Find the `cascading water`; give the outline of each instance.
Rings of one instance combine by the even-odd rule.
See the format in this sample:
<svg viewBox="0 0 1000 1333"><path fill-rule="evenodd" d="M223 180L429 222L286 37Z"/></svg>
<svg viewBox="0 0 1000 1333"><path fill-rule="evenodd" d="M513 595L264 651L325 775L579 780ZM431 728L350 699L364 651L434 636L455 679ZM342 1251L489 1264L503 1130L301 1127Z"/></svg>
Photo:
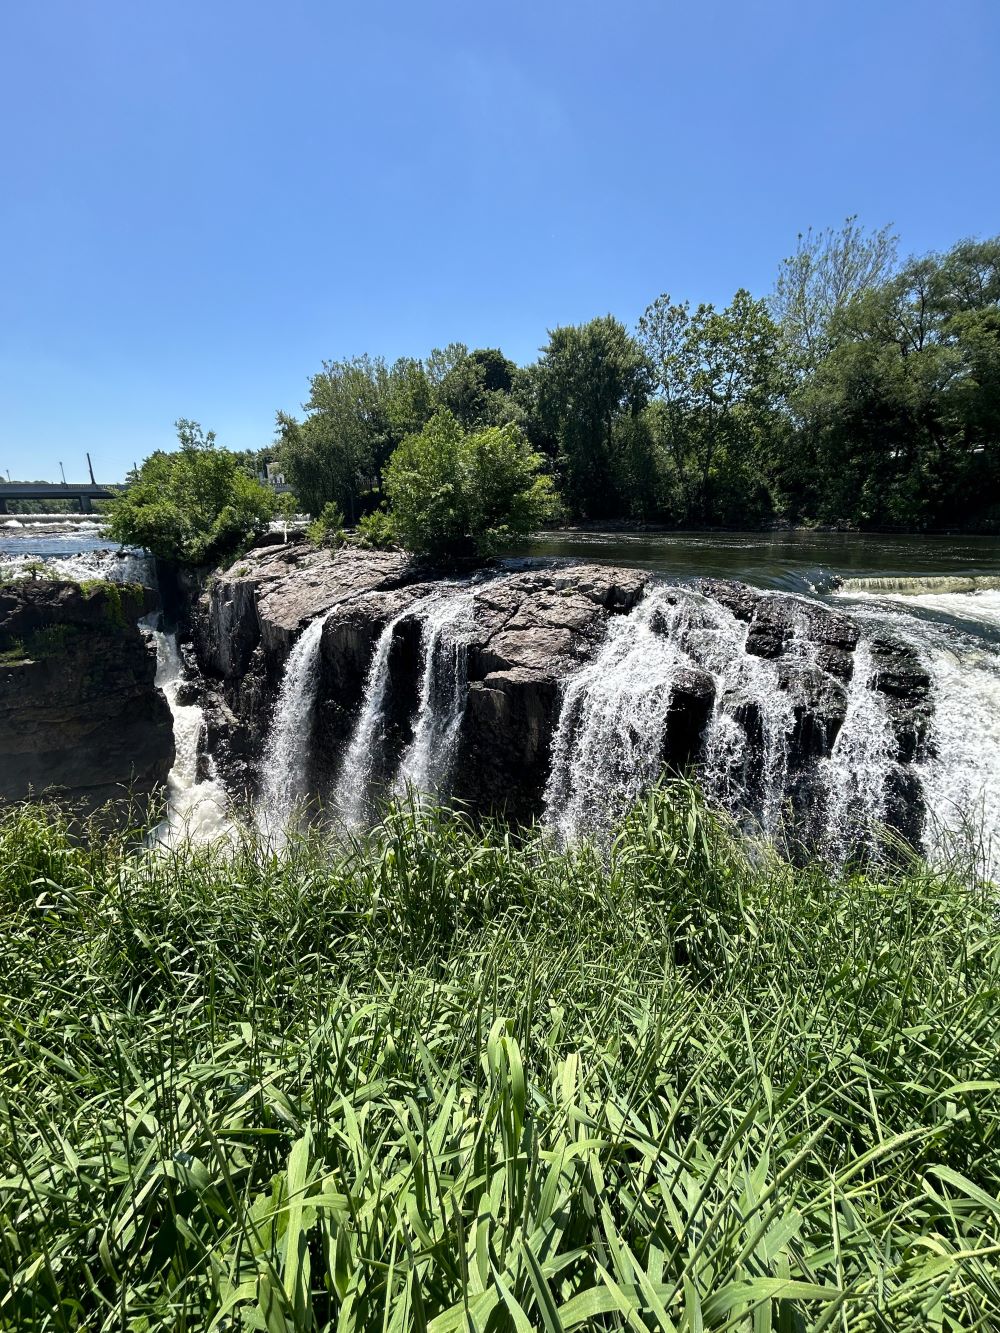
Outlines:
<svg viewBox="0 0 1000 1333"><path fill-rule="evenodd" d="M709 674L714 690L714 702L700 757L701 780L712 797L735 814L752 817L753 826L774 837L781 831L794 697L780 686L776 663L745 651L748 626L725 607L687 588L662 588L652 591L629 616L612 619L602 650L565 686L545 798L545 820L565 843L583 835L599 837L662 772L672 694L684 669ZM805 646L789 650L793 657L807 653Z"/></svg>
<svg viewBox="0 0 1000 1333"><path fill-rule="evenodd" d="M321 615L309 623L293 646L289 654L264 749L261 766L262 780L258 817L262 827L280 837L286 829L296 804L306 797L310 741L319 682L321 637L327 616Z"/></svg>
<svg viewBox="0 0 1000 1333"><path fill-rule="evenodd" d="M602 651L565 686L560 715L553 742L550 774L545 793L545 820L564 843L586 834L599 834L659 774L672 682L679 669L691 661L677 643L682 621L689 617L690 607L686 600L670 606L661 598L649 597L629 616L612 619ZM656 616L663 615L672 629L669 636L655 631L653 623Z"/></svg>
<svg viewBox="0 0 1000 1333"><path fill-rule="evenodd" d="M612 620L601 652L565 686L546 794L546 821L564 843L585 836L600 838L638 795L658 777L665 763L671 702L686 670L710 675L715 698L698 757L699 778L708 795L750 830L778 840L798 832L788 820L794 791L813 806L810 818L823 824L822 842L841 860L860 841L874 847L885 806L886 784L895 759L884 697L875 691L871 651L865 642L858 647L853 680L847 692L845 721L827 758L816 758L794 742L798 711L809 706L803 692L819 677L823 689L843 700L845 687L821 671L817 643L808 636L808 604L787 618L797 632L784 645L780 663L747 650L748 624L716 601L683 587L653 589L630 615Z"/></svg>
<svg viewBox="0 0 1000 1333"><path fill-rule="evenodd" d="M467 632L471 625L473 604L471 595L466 593L438 600L427 607L422 624L422 668L421 691L412 741L403 756L393 785L397 791L413 790L419 793L436 793L446 785L455 753L467 697L468 674L467 667L468 646Z"/></svg>
<svg viewBox="0 0 1000 1333"><path fill-rule="evenodd" d="M167 781L167 808L165 817L152 836L153 841L171 848L186 838L196 842L211 841L227 835L230 830L225 789L216 776L209 760L209 777L198 780L198 751L204 716L199 706L180 702L181 687L184 681L183 668L176 636L157 628L155 614L143 623L155 642L157 658L156 683L165 695L172 714L175 749L175 760Z"/></svg>
<svg viewBox="0 0 1000 1333"><path fill-rule="evenodd" d="M343 824L349 828L359 827L367 812L373 778L381 748L381 734L389 682L389 661L394 632L404 613L388 622L379 635L366 679L361 709L341 765L333 796L333 804Z"/></svg>
<svg viewBox="0 0 1000 1333"><path fill-rule="evenodd" d="M912 589L905 594L895 589L877 594L847 587L839 594L854 601L853 613L871 633L886 632L913 647L931 679L932 718L929 748L917 766L927 806L925 849L932 858L945 857L956 837L965 845L978 845L981 870L994 878L1000 877L1000 648L995 639L1000 623L1000 593L982 587L965 592L921 589L937 580L911 580ZM970 627L981 627L981 632L970 632Z"/></svg>
<svg viewBox="0 0 1000 1333"><path fill-rule="evenodd" d="M894 763L894 743L885 696L875 688L876 669L869 643L862 637L855 651L846 715L829 757L820 761L821 779L826 793L822 844L827 855L835 864L843 864L860 840L872 846L878 836L886 814L886 781Z"/></svg>

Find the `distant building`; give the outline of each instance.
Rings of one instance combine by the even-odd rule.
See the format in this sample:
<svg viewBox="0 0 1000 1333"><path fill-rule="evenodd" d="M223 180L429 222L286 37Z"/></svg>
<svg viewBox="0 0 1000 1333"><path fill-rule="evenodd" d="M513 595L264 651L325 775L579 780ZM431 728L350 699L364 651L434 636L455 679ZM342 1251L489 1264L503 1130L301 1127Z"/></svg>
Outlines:
<svg viewBox="0 0 1000 1333"><path fill-rule="evenodd" d="M264 464L263 470L258 472L258 478L261 482L274 486L284 486L286 483L285 476L279 463L270 461Z"/></svg>

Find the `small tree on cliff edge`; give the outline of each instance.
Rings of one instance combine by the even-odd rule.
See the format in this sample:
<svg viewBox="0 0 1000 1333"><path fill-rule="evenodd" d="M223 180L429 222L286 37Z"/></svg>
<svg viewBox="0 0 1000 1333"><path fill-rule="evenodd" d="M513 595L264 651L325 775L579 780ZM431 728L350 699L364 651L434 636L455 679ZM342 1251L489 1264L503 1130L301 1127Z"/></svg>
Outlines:
<svg viewBox="0 0 1000 1333"><path fill-rule="evenodd" d="M111 501L108 536L122 544L143 547L162 559L192 564L208 563L234 551L252 537L265 530L275 511L275 497L271 491L242 470L237 456L216 446L214 432L204 432L198 423L184 419L175 422L180 448L175 452L157 451L143 462L127 491Z"/></svg>
<svg viewBox="0 0 1000 1333"><path fill-rule="evenodd" d="M513 423L466 434L450 410L439 411L421 431L405 438L388 461L383 476L383 488L391 506L392 524L401 542L413 552L434 556L490 555L508 538L527 532L555 515L558 505L551 477L541 472L543 457L532 451L522 431Z"/></svg>

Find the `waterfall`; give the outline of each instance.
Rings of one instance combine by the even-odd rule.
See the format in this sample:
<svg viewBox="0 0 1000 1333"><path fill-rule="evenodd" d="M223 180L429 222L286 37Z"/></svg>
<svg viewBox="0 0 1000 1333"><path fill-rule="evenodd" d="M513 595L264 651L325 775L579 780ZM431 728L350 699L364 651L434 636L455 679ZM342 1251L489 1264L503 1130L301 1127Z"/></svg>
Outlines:
<svg viewBox="0 0 1000 1333"><path fill-rule="evenodd" d="M320 648L322 633L327 617L326 613L311 621L292 647L287 660L261 762L262 779L259 810L260 825L278 836L285 830L296 804L307 796L309 751L320 672Z"/></svg>
<svg viewBox="0 0 1000 1333"><path fill-rule="evenodd" d="M895 594L907 596L962 594L1000 590L1000 575L948 575L859 577L840 580L837 586L840 593L846 595L876 595Z"/></svg>
<svg viewBox="0 0 1000 1333"><path fill-rule="evenodd" d="M467 631L471 628L473 603L468 593L442 599L429 605L423 617L421 639L422 665L421 691L412 741L403 756L393 785L397 793L412 789L420 793L436 793L445 787L454 758L467 697L468 674L467 669L468 644Z"/></svg>
<svg viewBox="0 0 1000 1333"><path fill-rule="evenodd" d="M796 770L791 769L796 718L801 680L817 673L817 644L809 638L805 602L797 617L798 634L785 645L781 663L746 651L749 625L720 604L687 588L653 589L630 615L611 619L602 649L564 687L545 799L545 820L563 843L585 835L600 839L664 768L671 702L686 669L710 676L715 696L698 757L699 778L707 794L748 830L777 840L794 831L786 823L794 782L810 781L831 791L831 819L856 833L859 814L876 818L891 754L883 700L869 688L870 659L863 650L842 738L827 762L798 755Z"/></svg>
<svg viewBox="0 0 1000 1333"><path fill-rule="evenodd" d="M821 779L826 794L822 843L830 859L836 864L843 864L861 839L873 847L886 817L886 780L893 767L895 746L885 696L875 688L875 669L869 642L863 637L856 648L846 716L829 757L820 761Z"/></svg>
<svg viewBox="0 0 1000 1333"><path fill-rule="evenodd" d="M209 777L198 779L198 752L203 723L202 711L198 705L180 703L181 687L184 681L183 667L175 635L156 628L155 614L142 623L155 643L157 658L155 682L165 695L172 714L175 749L175 760L167 781L165 817L151 835L151 841L169 847L176 846L183 838L204 842L226 836L230 830L225 789L216 776L209 759Z"/></svg>
<svg viewBox="0 0 1000 1333"><path fill-rule="evenodd" d="M632 614L611 619L603 646L594 659L571 678L564 689L559 719L553 741L550 774L545 792L545 821L564 843L584 835L599 836L659 774L673 678L678 670L691 661L677 644L678 630L692 608L686 599L672 605L656 594L647 597ZM654 625L661 614L670 626L669 635L658 633Z"/></svg>
<svg viewBox="0 0 1000 1333"><path fill-rule="evenodd" d="M467 634L472 622L472 594L447 585L419 600L388 623L378 637L366 679L361 708L335 784L334 805L346 827L359 827L370 813L374 781L385 766L385 727L390 681L390 656L395 630L404 618L415 616L421 620L421 685L412 738L388 787L399 794L409 788L421 793L433 793L444 789L454 757L467 696Z"/></svg>
<svg viewBox="0 0 1000 1333"><path fill-rule="evenodd" d="M352 829L361 825L368 810L371 788L382 749L382 731L389 680L389 661L393 638L397 626L407 611L389 621L379 635L367 675L360 712L342 762L334 791L333 804L345 826Z"/></svg>

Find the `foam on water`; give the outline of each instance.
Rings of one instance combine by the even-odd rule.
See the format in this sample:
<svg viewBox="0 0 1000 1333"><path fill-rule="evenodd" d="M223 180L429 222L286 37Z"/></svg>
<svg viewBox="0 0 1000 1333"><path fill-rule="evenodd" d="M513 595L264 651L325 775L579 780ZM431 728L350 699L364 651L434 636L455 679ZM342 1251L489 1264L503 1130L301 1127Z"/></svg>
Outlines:
<svg viewBox="0 0 1000 1333"><path fill-rule="evenodd" d="M0 580L30 579L36 577L71 580L77 582L100 580L123 583L133 582L155 587L155 566L152 558L144 552L121 549L104 549L55 555L8 553L0 553Z"/></svg>

